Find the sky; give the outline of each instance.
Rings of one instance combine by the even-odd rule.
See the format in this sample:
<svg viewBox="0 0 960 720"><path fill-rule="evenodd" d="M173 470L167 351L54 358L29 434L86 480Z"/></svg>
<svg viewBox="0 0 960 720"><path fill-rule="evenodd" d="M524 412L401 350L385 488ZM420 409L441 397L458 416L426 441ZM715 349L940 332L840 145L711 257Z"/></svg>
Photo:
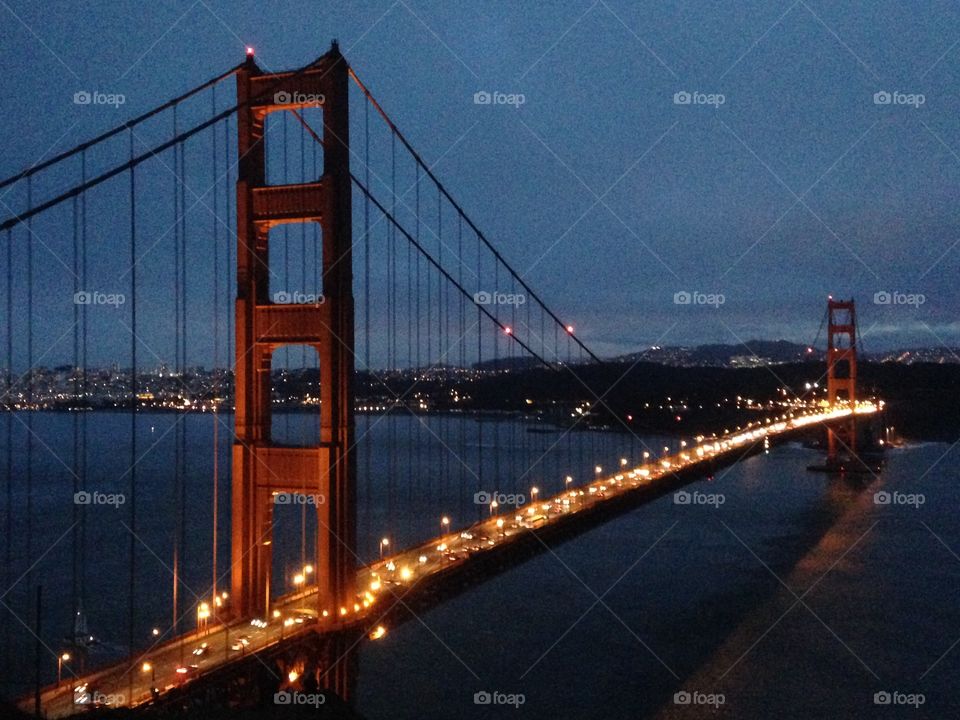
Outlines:
<svg viewBox="0 0 960 720"><path fill-rule="evenodd" d="M295 69L324 52L335 37L348 60L435 172L518 272L602 356L650 346L782 338L808 344L817 332L827 295L857 298L861 337L867 350L960 344L960 237L955 200L960 194L960 97L960 8L949 2L770 0L751 2L419 2L220 2L216 0L133 2L0 0L0 94L8 129L0 170L4 177L151 108L238 63L249 44L264 69ZM65 277L57 260L38 249L37 295L56 294ZM34 229L54 248L69 245L67 215ZM123 105L77 105L73 98L80 91L123 94ZM122 250L105 223L98 236L103 268ZM0 216L25 206L23 187L0 197ZM63 325L52 321L36 340L55 345ZM57 311L36 298L35 318L46 319ZM496 102L478 104L476 93L490 93ZM48 361L70 354L58 344ZM144 265L142 282L161 271ZM210 260L200 248L196 268Z"/></svg>

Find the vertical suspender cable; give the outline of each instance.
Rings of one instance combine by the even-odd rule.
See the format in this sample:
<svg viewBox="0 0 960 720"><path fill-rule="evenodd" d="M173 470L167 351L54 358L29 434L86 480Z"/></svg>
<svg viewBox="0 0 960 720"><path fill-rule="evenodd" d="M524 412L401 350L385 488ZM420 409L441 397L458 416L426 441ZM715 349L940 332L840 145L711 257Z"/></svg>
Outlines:
<svg viewBox="0 0 960 720"><path fill-rule="evenodd" d="M137 529L136 502L138 394L137 377L137 269L136 246L136 192L135 167L131 167L129 179L130 207L130 251L131 273L131 361L130 378L132 405L131 410L130 527L129 549L130 559L128 598L128 648L132 656L134 647L135 612L136 604L135 596L136 588L136 533ZM134 158L134 139L132 128L129 135L129 144L130 158ZM133 698L133 672L129 676L129 697Z"/></svg>
<svg viewBox="0 0 960 720"><path fill-rule="evenodd" d="M300 552L300 573L306 565L307 529L307 503L302 503L300 509L300 533L301 537ZM301 292L306 293L308 289L306 278L307 265L306 260L306 245L307 223L301 223L301 252L299 261L301 268L301 277L300 286ZM306 171L306 136L305 123L300 123L300 172L299 183L307 182ZM301 393L306 384L308 375L307 370L307 345L301 345L301 361L298 373L300 380ZM306 445L316 444L312 424L304 421L301 425L301 442ZM305 496L307 477L303 476L301 489Z"/></svg>
<svg viewBox="0 0 960 720"><path fill-rule="evenodd" d="M76 302L77 294L80 290L79 281L79 198L74 197L72 203L72 262L73 284L73 335L72 403L74 411L72 418L72 431L73 449L71 461L71 472L73 476L73 492L75 498L80 490L79 474L80 470L80 446L79 377L79 320L80 304ZM78 525L81 504L74 502L72 509L72 545L71 552L72 568L70 622L72 627L74 615L78 610L79 596L80 554L79 531Z"/></svg>
<svg viewBox="0 0 960 720"><path fill-rule="evenodd" d="M212 126L212 161L211 165L213 181L213 272L212 306L213 310L213 352L212 373L217 373L219 366L219 273L218 253L219 231L218 196L216 185L218 179L217 124ZM213 434L212 511L212 526L211 530L212 544L211 556L212 562L211 607L214 623L217 619L217 554L219 470L218 463L219 439L216 394L216 389L212 401ZM216 116L216 85L211 92L212 115Z"/></svg>
<svg viewBox="0 0 960 720"><path fill-rule="evenodd" d="M420 280L420 254L417 252L416 263L416 295L415 308L416 338L415 342L416 350L416 371L415 380L419 381L422 373L421 352L421 312L420 303L421 299ZM422 419L420 411L420 404L415 395L413 399L416 404L416 431L417 435L416 446L417 463L414 472L416 480L416 496L419 503L422 498L422 481L423 473L422 450ZM418 165L416 169L415 222L415 236L420 243L420 170ZM412 527L416 527L411 513L407 515L411 517Z"/></svg>
<svg viewBox="0 0 960 720"><path fill-rule="evenodd" d="M172 568L173 572L172 599L172 627L175 635L180 635L179 608L179 589L181 553L180 541L182 534L181 495L183 467L182 446L180 439L182 430L181 421L182 403L178 403L174 441L174 530ZM173 197L174 203L174 289L175 321L174 340L175 348L174 367L180 382L183 380L180 347L181 342L182 308L180 261L181 227L181 213L179 185L181 169L180 162L180 145L173 145L174 163ZM173 135L178 135L178 125L177 106L173 106Z"/></svg>
<svg viewBox="0 0 960 720"><path fill-rule="evenodd" d="M414 333L413 296L414 281L412 275L413 264L412 259L412 247L409 241L406 245L406 268L405 275L407 279L407 364L412 380L416 382L416 365L414 361L413 342ZM416 401L412 394L406 401L408 412L403 415L407 423L407 460L406 507L410 509L410 502L413 484L414 471L413 466L413 435L415 419L410 405ZM396 207L394 203L393 212L396 213ZM406 514L409 519L409 510Z"/></svg>
<svg viewBox="0 0 960 720"><path fill-rule="evenodd" d="M33 249L32 216L27 222L27 284L28 288L27 368L28 375L27 392L28 405L27 420L27 464L26 473L27 491L26 514L27 528L26 535L27 549L26 558L33 558L33 442L34 438L33 425L33 385L34 381L33 354ZM33 585L33 564L28 570L25 586L28 598ZM27 200L28 208L32 208L32 176L27 181Z"/></svg>
<svg viewBox="0 0 960 720"><path fill-rule="evenodd" d="M483 444L483 410L479 408L478 399L475 392L474 401L478 427L477 474L476 497L483 491L483 485L485 454ZM475 303L477 311L477 364L478 372L483 373L483 363L482 323L483 317L481 308L479 303ZM478 283L482 276L481 259L481 241L477 235L477 263ZM482 510L479 503L475 507L478 521L482 516ZM478 375L477 387L484 386L483 376Z"/></svg>
<svg viewBox="0 0 960 720"><path fill-rule="evenodd" d="M444 428L446 424L438 417L438 431L441 446L438 451L440 461L438 470L437 489L431 494L435 504L435 515L440 513L443 509L441 505L446 494L448 458L448 451L445 446L444 435ZM440 383L437 387L442 387L445 383L443 363L442 341L443 333L442 319L443 315L442 292L442 277L438 269L437 274L437 289L436 296L438 339L436 367L438 372L437 377ZM438 253L437 258L438 266L442 267L442 205L438 192L437 223L437 241ZM428 302L428 307L432 304Z"/></svg>
<svg viewBox="0 0 960 720"><path fill-rule="evenodd" d="M288 401L290 394L290 388L288 384L290 376L290 345L284 345L284 369L281 376L283 380L282 406L284 417L284 440L288 443L291 437L290 424L290 407ZM283 223L283 256L284 268L283 285L286 292L290 293L292 288L290 267L289 246L289 223ZM284 112L280 115L283 129L282 136L282 147L283 165L282 180L284 184L289 184L288 129L288 113ZM273 367L270 374L274 373Z"/></svg>
<svg viewBox="0 0 960 720"><path fill-rule="evenodd" d="M396 280L396 232L391 222L387 226L388 282L388 297L392 299L388 314L388 366L391 371L390 375L392 379L397 368L396 347L397 324L396 317L399 293ZM395 510L394 499L396 485L397 449L397 420L399 416L394 405L391 405L388 416L389 430L389 465L387 479L386 518L393 519ZM396 206L396 150L395 137L391 132L391 201L395 212Z"/></svg>
<svg viewBox="0 0 960 720"><path fill-rule="evenodd" d="M466 524L465 499L464 494L466 490L466 463L470 463L470 456L467 452L466 422L462 413L458 413L457 420L460 432L460 456L464 459L460 464L460 476L457 494L459 499L459 516L460 522ZM464 373L466 369L466 346L467 338L465 300L460 292L459 303L459 352L458 365L460 370L458 380L458 395L463 395L460 391L461 383L459 379L465 377ZM464 262L463 247L462 218L458 217L458 279L461 285L463 284L463 270ZM460 403L464 400L461 396Z"/></svg>
<svg viewBox="0 0 960 720"><path fill-rule="evenodd" d="M13 318L12 307L12 284L13 280L12 263L12 246L13 242L12 229L7 228L6 235L6 347L5 407L6 433L5 477L6 485L4 567L3 572L5 588L10 586L12 570L12 548L13 534L12 530L13 478L12 456L13 450L12 425L13 402L12 391L13 368L12 345L13 338L12 325ZM4 632L4 665L5 677L12 677L10 634L11 622L3 622Z"/></svg>
<svg viewBox="0 0 960 720"><path fill-rule="evenodd" d="M86 505L80 505L80 578L78 611L85 607L86 593L86 520L87 510ZM82 393L85 410L90 406L88 394L88 369L87 358L88 340L87 305L81 305L80 309L82 341L80 365L82 369ZM80 195L80 208L81 212L80 235L81 274L80 284L83 289L87 289L87 217L86 192ZM81 490L86 490L87 468L88 413L84 411L81 415ZM87 169L86 151L81 152L81 182L86 183ZM85 654L80 654L81 672L84 670Z"/></svg>
<svg viewBox="0 0 960 720"><path fill-rule="evenodd" d="M187 260L186 185L187 172L186 159L186 141L180 144L180 168L182 176L179 187L181 212L180 255L179 265L180 271L180 289L182 293L181 313L179 334L181 341L181 359L182 377L189 393L189 374L187 366L187 321L188 309ZM180 518L179 525L180 533L179 537L181 569L187 567L186 556L186 504L188 476L187 471L189 464L187 456L187 420L185 416L179 424L181 449L181 474L180 495L178 499ZM183 646L181 642L181 656L183 651ZM186 415L186 411L180 410Z"/></svg>
<svg viewBox="0 0 960 720"><path fill-rule="evenodd" d="M364 374L368 380L366 388L368 399L372 399L371 391L374 381L374 371L371 365L371 321L370 314L372 289L370 282L370 199L365 197L364 204L363 253L364 294L364 354L363 358ZM366 437L362 446L363 465L363 476L361 486L365 497L364 514L369 528L373 504L372 497L373 488L371 473L372 438ZM366 184L369 188L370 166L369 103L364 103L364 160ZM365 433L370 431L371 417L368 410L364 415L364 423Z"/></svg>

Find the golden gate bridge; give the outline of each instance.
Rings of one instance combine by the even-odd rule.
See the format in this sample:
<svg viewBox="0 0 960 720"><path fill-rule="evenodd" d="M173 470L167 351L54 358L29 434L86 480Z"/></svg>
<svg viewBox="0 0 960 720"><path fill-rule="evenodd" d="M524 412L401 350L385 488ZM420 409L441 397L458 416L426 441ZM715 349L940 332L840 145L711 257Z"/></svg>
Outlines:
<svg viewBox="0 0 960 720"><path fill-rule="evenodd" d="M541 550L772 445L827 427L827 470L853 470L857 460L857 419L881 408L856 396L856 327L853 301L828 301L827 400L804 400L733 430L691 437L660 453L644 447L624 418L610 414L630 444L609 470L610 449L591 444L590 473L550 465L549 452L579 428L577 414L555 438L524 436L522 449L536 460L521 473L510 472L502 458L512 451L497 419L476 414L478 444L463 428L431 428L429 412L469 409L470 367L503 373L524 360L577 389L591 408L607 409L607 394L584 380L584 368L600 359L503 257L399 129L334 44L327 53L293 72L265 72L250 49L243 63L108 132L0 182L5 252L6 468L4 610L8 671L14 625L36 638L33 690L20 705L48 717L65 716L91 705L131 706L163 715L191 705L249 701L270 693L315 690L351 698L357 644L381 638L399 623ZM91 396L106 392L129 417L128 460L120 478L105 478L88 449ZM71 450L62 459L35 428L38 390L33 368L64 352L71 360L61 406L74 411L55 442ZM101 516L91 500L110 488L121 497L125 576L110 592L91 574ZM60 542L71 551L55 629L73 628L67 643L47 643L41 562ZM189 514L197 449L187 417L204 416L213 429L205 538ZM54 455L74 497L56 543L37 546L38 512L48 513L49 476L36 465ZM107 663L95 663L87 617L100 591L126 620L120 651ZM190 368L202 359L219 369L232 353L233 365L206 394L189 384ZM294 424L284 405L293 368L311 389ZM388 423L387 458L374 458L369 436L383 416L412 417L406 426ZM299 539L294 572L278 565L277 541L289 535ZM150 407L173 411L175 418L156 438L144 419ZM157 404L161 389L145 365L161 365L178 390ZM173 456L151 470L144 461L163 442L170 442ZM154 523L169 533L157 551L141 535ZM144 609L145 595L169 605L167 623ZM434 504L450 484L457 489L457 512ZM105 378L87 370L121 356L124 362ZM429 383L447 391L442 406L416 388ZM397 509L404 501L418 506L401 528ZM357 377L367 382L357 430ZM220 436L231 441L228 458L220 459ZM194 593L199 563L209 574ZM219 518L229 514L229 536Z"/></svg>

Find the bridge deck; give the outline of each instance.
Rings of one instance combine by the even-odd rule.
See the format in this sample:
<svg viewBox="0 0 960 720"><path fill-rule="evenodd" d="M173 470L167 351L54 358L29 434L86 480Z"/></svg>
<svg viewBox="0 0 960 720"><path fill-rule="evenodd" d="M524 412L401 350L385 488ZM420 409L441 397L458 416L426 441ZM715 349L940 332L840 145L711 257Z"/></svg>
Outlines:
<svg viewBox="0 0 960 720"><path fill-rule="evenodd" d="M815 423L828 423L849 417L850 409L813 411L699 443L679 453L610 475L549 498L535 498L522 507L509 508L463 530L443 535L358 570L358 588L362 588L353 606L316 611L313 588L277 598L270 618L239 621L184 635L104 669L44 690L40 699L48 718L63 717L81 709L73 704L75 687L86 685L88 695L97 694L104 703L114 705L137 705L151 699L151 687L162 693L307 632L326 632L360 626L375 639L386 631L384 626L403 618L397 611L417 602L418 595L437 591L437 579L461 574L493 556L500 556L532 540L542 546L543 538L562 526L575 524L579 516L586 516L646 490L658 490L653 497L722 465L732 463L763 441L783 441ZM878 408L865 402L854 411L859 415L875 413ZM33 698L21 702L25 711L32 708ZM143 670L143 662L150 662L149 670Z"/></svg>

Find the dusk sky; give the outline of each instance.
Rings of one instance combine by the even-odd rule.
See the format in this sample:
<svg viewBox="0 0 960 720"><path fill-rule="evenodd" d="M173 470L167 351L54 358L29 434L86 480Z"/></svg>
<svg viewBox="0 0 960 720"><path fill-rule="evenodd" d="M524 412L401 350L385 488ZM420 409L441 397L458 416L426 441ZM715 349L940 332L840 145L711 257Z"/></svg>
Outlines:
<svg viewBox="0 0 960 720"><path fill-rule="evenodd" d="M612 355L648 346L783 338L810 343L820 323L827 295L856 298L866 349L959 344L960 250L956 199L960 194L960 96L960 8L949 2L770 0L731 3L515 2L220 2L213 0L139 3L0 0L0 56L8 71L0 79L7 131L0 173L8 177L50 151L67 149L241 62L245 45L253 45L263 69L297 68L324 52L336 37L344 54L435 172L512 264L600 355ZM123 106L77 106L72 96L82 90L124 94ZM676 292L723 294L719 307L674 304ZM476 104L477 92L522 94L522 104ZM3 202L22 209L23 195L13 191ZM897 293L889 304L876 304L877 293Z"/></svg>

